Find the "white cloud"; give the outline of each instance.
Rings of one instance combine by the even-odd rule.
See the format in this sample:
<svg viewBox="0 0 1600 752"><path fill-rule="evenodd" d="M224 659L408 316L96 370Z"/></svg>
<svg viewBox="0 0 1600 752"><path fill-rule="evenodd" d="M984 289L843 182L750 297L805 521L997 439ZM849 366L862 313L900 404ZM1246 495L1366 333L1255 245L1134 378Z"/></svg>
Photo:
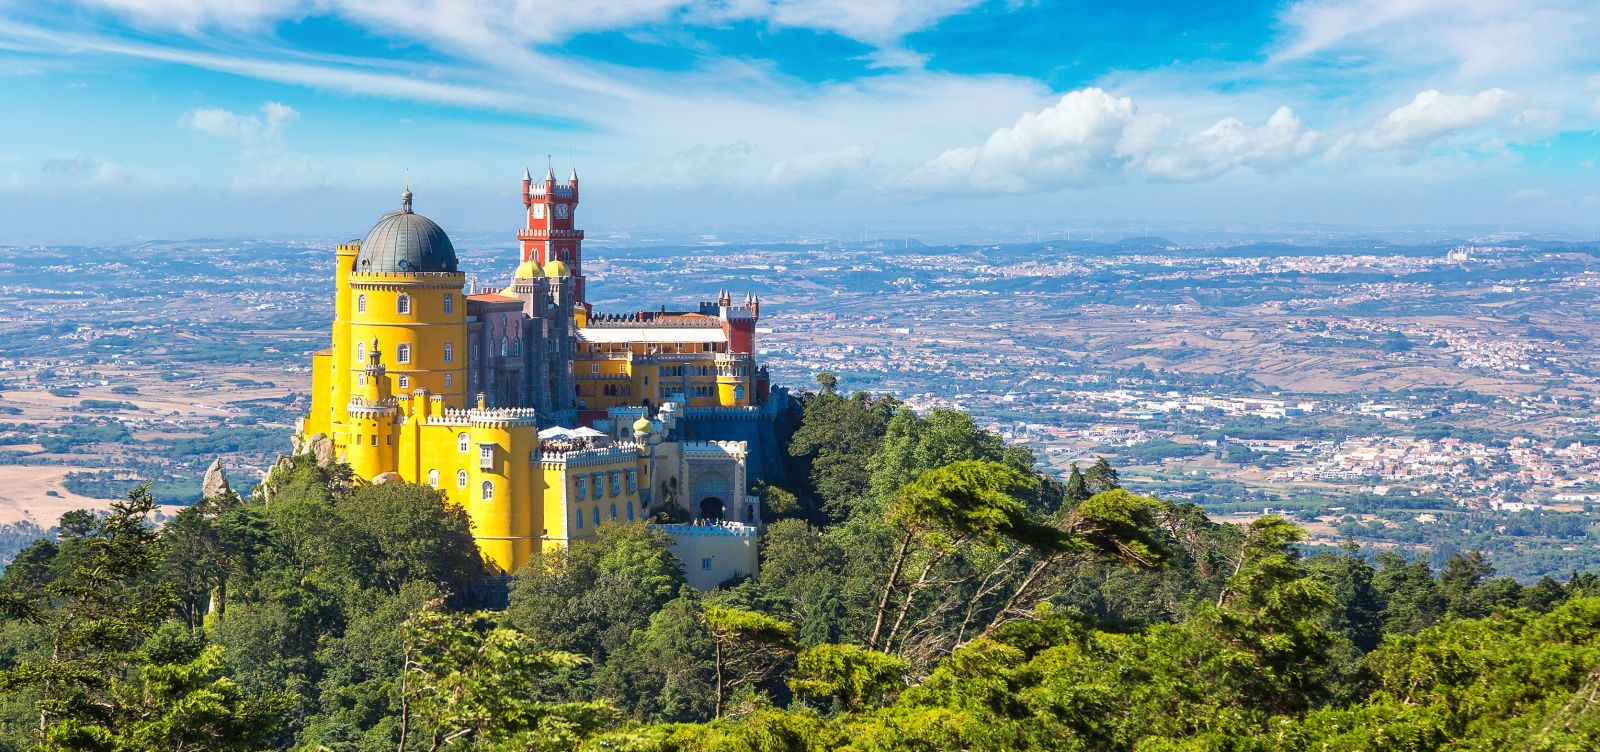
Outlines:
<svg viewBox="0 0 1600 752"><path fill-rule="evenodd" d="M1547 189L1541 188L1524 188L1516 191L1507 197L1507 202L1516 205L1522 205L1540 203L1548 200L1552 197L1550 193Z"/></svg>
<svg viewBox="0 0 1600 752"><path fill-rule="evenodd" d="M101 7L130 18L143 25L189 31L213 26L236 30L257 27L267 23L303 15L312 5L305 0L82 0L85 4Z"/></svg>
<svg viewBox="0 0 1600 752"><path fill-rule="evenodd" d="M242 115L226 110L211 108L197 108L184 113L179 119L180 126L221 139L240 143L248 147L258 147L282 144L285 127L299 119L299 113L291 107L268 100L262 106L262 116Z"/></svg>
<svg viewBox="0 0 1600 752"><path fill-rule="evenodd" d="M874 177L876 144L847 147L831 151L807 154L782 160L773 166L768 179L772 187L783 191L829 193L870 180Z"/></svg>
<svg viewBox="0 0 1600 752"><path fill-rule="evenodd" d="M1262 172L1276 172L1304 160L1316 147L1318 132L1306 129L1289 107L1279 107L1263 126L1252 129L1234 117L1225 119L1200 132L1179 138L1153 149L1145 159L1145 171L1154 178L1178 182L1194 182L1208 180L1240 167L1250 167Z"/></svg>
<svg viewBox="0 0 1600 752"><path fill-rule="evenodd" d="M1372 150L1417 148L1443 136L1494 121L1516 105L1520 98L1505 89L1493 88L1471 95L1448 95L1434 89L1420 92L1408 104L1392 110L1381 118L1370 128L1355 135L1353 144Z"/></svg>
<svg viewBox="0 0 1600 752"><path fill-rule="evenodd" d="M45 161L42 166L43 172L62 176L96 185L110 185L130 182L133 178L127 170L115 162L103 161L87 154L81 154L68 158L54 158Z"/></svg>
<svg viewBox="0 0 1600 752"><path fill-rule="evenodd" d="M1133 172L1161 181L1194 182L1215 178L1233 169L1247 167L1266 172L1281 170L1309 156L1316 145L1317 133L1307 129L1288 107L1281 107L1261 126L1253 129L1230 117L1198 132L1173 137L1174 119L1162 114L1141 114L1129 97L1115 97L1096 87L1066 93L1055 106L1023 114L1013 125L996 131L982 145L948 150L910 172L900 181L904 188L925 192L948 192L966 188L1016 193L1087 187L1116 181Z"/></svg>

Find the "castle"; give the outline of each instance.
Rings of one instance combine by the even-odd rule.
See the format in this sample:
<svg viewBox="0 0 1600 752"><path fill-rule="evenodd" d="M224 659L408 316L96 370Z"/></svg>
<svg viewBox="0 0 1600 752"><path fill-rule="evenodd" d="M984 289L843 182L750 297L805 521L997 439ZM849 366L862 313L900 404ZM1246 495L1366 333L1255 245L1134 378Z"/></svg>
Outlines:
<svg viewBox="0 0 1600 752"><path fill-rule="evenodd" d="M670 535L692 585L706 589L731 576L756 573L755 533L760 523L759 499L747 495L746 461L752 444L772 443L757 426L781 390L774 391L752 352L761 302L751 294L736 305L726 292L692 310L600 314L585 300L581 230L574 225L580 190L576 172L563 184L548 170L542 181L522 176L525 227L518 233L521 261L497 292L468 291L453 245L441 227L414 211L408 187L399 210L385 214L361 240L337 246L332 346L314 354L311 409L298 430L304 442L324 435L355 474L373 483L400 480L431 485L468 512L484 560L501 573L513 573L534 555L590 536L605 521L647 519L660 513L683 522L655 526Z"/></svg>

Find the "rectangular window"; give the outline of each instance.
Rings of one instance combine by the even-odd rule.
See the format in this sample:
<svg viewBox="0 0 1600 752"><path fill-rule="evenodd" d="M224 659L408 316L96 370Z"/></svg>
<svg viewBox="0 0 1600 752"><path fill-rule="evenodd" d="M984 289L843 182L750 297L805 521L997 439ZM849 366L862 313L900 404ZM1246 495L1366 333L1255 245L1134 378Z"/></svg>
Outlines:
<svg viewBox="0 0 1600 752"><path fill-rule="evenodd" d="M401 389L409 389L409 376L405 375L400 375L398 378L398 387Z"/></svg>
<svg viewBox="0 0 1600 752"><path fill-rule="evenodd" d="M591 365L591 373L596 374L600 373L600 366L597 362Z"/></svg>
<svg viewBox="0 0 1600 752"><path fill-rule="evenodd" d="M627 474L628 486L629 493L637 491L637 477L635 471L630 470Z"/></svg>
<svg viewBox="0 0 1600 752"><path fill-rule="evenodd" d="M452 293L445 293L443 300L443 312L447 314L453 313L453 305L454 297Z"/></svg>
<svg viewBox="0 0 1600 752"><path fill-rule="evenodd" d="M403 364L410 364L411 349L409 344L401 344L397 346L397 362Z"/></svg>
<svg viewBox="0 0 1600 752"><path fill-rule="evenodd" d="M588 484L586 479L580 478L576 480L576 495L577 499L582 500L587 497L587 490Z"/></svg>
<svg viewBox="0 0 1600 752"><path fill-rule="evenodd" d="M409 295L401 294L397 299L397 311L401 314L407 314L411 313L411 303Z"/></svg>
<svg viewBox="0 0 1600 752"><path fill-rule="evenodd" d="M494 452L494 444L480 444L480 458L479 462L481 470L489 470L493 468Z"/></svg>
<svg viewBox="0 0 1600 752"><path fill-rule="evenodd" d="M706 557L701 559L701 569L704 571L710 571L712 568L712 558Z"/></svg>

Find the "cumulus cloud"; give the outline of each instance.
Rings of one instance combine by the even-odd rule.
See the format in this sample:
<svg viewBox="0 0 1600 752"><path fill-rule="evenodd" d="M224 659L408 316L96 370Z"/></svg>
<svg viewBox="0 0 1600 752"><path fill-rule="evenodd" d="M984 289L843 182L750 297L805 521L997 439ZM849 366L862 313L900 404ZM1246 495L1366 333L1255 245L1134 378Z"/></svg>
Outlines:
<svg viewBox="0 0 1600 752"><path fill-rule="evenodd" d="M1511 92L1493 87L1473 95L1448 95L1434 89L1420 92L1407 104L1390 111L1371 127L1355 135L1354 144L1369 149L1416 148L1442 136L1494 121L1515 106L1519 98Z"/></svg>
<svg viewBox="0 0 1600 752"><path fill-rule="evenodd" d="M69 158L56 158L48 160L42 166L43 172L73 175L85 173L98 167L100 162L90 155L80 154Z"/></svg>
<svg viewBox="0 0 1600 752"><path fill-rule="evenodd" d="M951 149L909 172L902 181L905 188L927 192L946 192L966 187L1012 193L1086 187L1114 181L1137 171L1156 181L1193 182L1214 178L1239 167L1275 172L1302 160L1312 152L1318 136L1286 107L1281 107L1260 127L1252 128L1231 117L1195 133L1173 135L1177 124L1164 114L1141 114L1129 97L1115 97L1096 87L1066 93L1054 106L1022 115L1013 125L995 131L982 145Z"/></svg>
<svg viewBox="0 0 1600 752"><path fill-rule="evenodd" d="M256 27L266 22L298 17L308 10L311 4L304 0L82 0L85 4L104 8L131 18L146 25L190 31L213 26L234 29Z"/></svg>
<svg viewBox="0 0 1600 752"><path fill-rule="evenodd" d="M299 113L291 107L274 101L266 101L261 108L262 116L243 115L226 110L213 108L198 108L185 112L179 119L179 126L224 140L237 142L249 147L278 144L282 143L285 129L299 118Z"/></svg>
<svg viewBox="0 0 1600 752"><path fill-rule="evenodd" d="M290 106L272 101L263 102L259 115L243 114L216 108L198 108L187 111L177 120L180 126L227 142L239 144L241 169L231 180L233 187L240 189L295 189L323 184L325 172L317 162L291 149L285 137L287 128L299 119L299 113Z"/></svg>

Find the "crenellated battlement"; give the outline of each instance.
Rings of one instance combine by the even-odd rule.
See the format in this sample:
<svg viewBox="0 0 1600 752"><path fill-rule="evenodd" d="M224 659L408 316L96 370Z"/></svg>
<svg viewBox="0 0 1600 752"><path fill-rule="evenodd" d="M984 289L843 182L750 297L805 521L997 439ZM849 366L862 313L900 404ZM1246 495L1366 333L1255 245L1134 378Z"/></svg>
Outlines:
<svg viewBox="0 0 1600 752"><path fill-rule="evenodd" d="M502 427L508 425L537 426L537 410L532 408L446 408L439 414L430 416L426 425L469 426Z"/></svg>
<svg viewBox="0 0 1600 752"><path fill-rule="evenodd" d="M753 538L759 534L758 526L735 522L717 521L703 524L683 523L650 523L650 528L675 537L680 536L726 537Z"/></svg>

